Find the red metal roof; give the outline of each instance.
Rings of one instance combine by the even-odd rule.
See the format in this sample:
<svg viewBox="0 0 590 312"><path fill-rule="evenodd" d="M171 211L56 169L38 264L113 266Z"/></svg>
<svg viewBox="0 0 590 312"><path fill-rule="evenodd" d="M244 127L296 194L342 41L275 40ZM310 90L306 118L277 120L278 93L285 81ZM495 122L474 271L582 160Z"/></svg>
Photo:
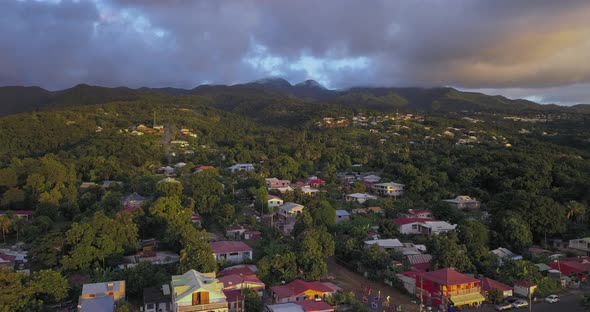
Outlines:
<svg viewBox="0 0 590 312"><path fill-rule="evenodd" d="M527 288L535 286L537 286L537 284L529 282L530 281L520 281L515 283L515 286L527 287Z"/></svg>
<svg viewBox="0 0 590 312"><path fill-rule="evenodd" d="M257 290L264 289L266 285L255 275L242 276L238 275L226 275L218 278L219 282L223 283L225 288L230 288L236 285L241 286L245 286L242 288L249 288Z"/></svg>
<svg viewBox="0 0 590 312"><path fill-rule="evenodd" d="M480 279L481 283L481 287L483 291L489 291L493 289L498 289L502 291L507 291L512 290L512 287L511 287L500 282L489 278L482 278Z"/></svg>
<svg viewBox="0 0 590 312"><path fill-rule="evenodd" d="M444 268L436 271L428 272L422 275L423 279L432 281L441 285L457 285L467 283L478 282L480 281L476 279L458 272L452 269L448 268Z"/></svg>
<svg viewBox="0 0 590 312"><path fill-rule="evenodd" d="M256 275L254 271L252 271L249 267L244 265L244 266L233 268L229 268L225 270L223 270L217 274L218 278L226 276L234 275L238 275L242 274L242 276L247 276Z"/></svg>
<svg viewBox="0 0 590 312"><path fill-rule="evenodd" d="M271 287L272 292L276 294L280 298L294 297L299 295L309 290L313 290L319 292L327 292L331 293L336 291L327 285L318 281L311 282L307 282L302 280L295 280L290 283L285 285L275 286Z"/></svg>
<svg viewBox="0 0 590 312"><path fill-rule="evenodd" d="M244 297L241 290L223 290L223 294L224 293L226 297L226 301L230 303L238 301L242 301L244 298Z"/></svg>
<svg viewBox="0 0 590 312"><path fill-rule="evenodd" d="M319 312L330 311L334 311L335 309L327 303L323 301L307 300L303 300L305 301L295 301L294 303L302 307L305 312Z"/></svg>
<svg viewBox="0 0 590 312"><path fill-rule="evenodd" d="M559 270L563 274L569 276L573 274L586 273L590 272L590 265L576 261L561 261L557 262L551 262L547 264L553 269Z"/></svg>
<svg viewBox="0 0 590 312"><path fill-rule="evenodd" d="M432 221L432 219L426 218L395 218L397 219L393 219L393 222L398 225L402 225L406 224L415 223L419 222Z"/></svg>
<svg viewBox="0 0 590 312"><path fill-rule="evenodd" d="M241 252L252 251L251 247L242 242L236 241L219 241L215 242L211 242L210 245L212 249L215 254L221 254L233 252Z"/></svg>

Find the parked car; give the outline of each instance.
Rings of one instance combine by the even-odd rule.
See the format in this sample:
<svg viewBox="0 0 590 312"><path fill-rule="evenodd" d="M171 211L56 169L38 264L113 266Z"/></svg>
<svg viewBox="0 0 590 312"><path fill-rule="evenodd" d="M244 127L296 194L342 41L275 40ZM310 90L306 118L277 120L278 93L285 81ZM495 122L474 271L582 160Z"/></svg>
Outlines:
<svg viewBox="0 0 590 312"><path fill-rule="evenodd" d="M545 298L545 302L550 303L556 303L560 301L560 297L559 299L558 295L549 295L549 296Z"/></svg>
<svg viewBox="0 0 590 312"><path fill-rule="evenodd" d="M518 300L520 299L515 297L509 296L511 297L508 297L503 301L511 304Z"/></svg>
<svg viewBox="0 0 590 312"><path fill-rule="evenodd" d="M495 310L498 311L503 311L512 309L512 304L507 302L503 302L495 306Z"/></svg>
<svg viewBox="0 0 590 312"><path fill-rule="evenodd" d="M525 300L520 299L511 304L515 308L523 308L528 306L528 302Z"/></svg>

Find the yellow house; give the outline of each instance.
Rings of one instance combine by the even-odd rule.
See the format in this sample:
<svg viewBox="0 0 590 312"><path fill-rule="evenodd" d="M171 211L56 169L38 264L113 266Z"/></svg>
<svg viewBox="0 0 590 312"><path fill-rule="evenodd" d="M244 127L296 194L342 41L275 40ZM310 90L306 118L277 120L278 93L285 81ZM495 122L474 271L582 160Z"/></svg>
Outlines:
<svg viewBox="0 0 590 312"><path fill-rule="evenodd" d="M341 289L332 283L323 283L318 281L310 282L300 280L296 280L288 284L271 287L272 299L277 303L284 303L303 300L322 300Z"/></svg>
<svg viewBox="0 0 590 312"><path fill-rule="evenodd" d="M172 301L173 311L180 312L205 311L224 312L228 312L228 304L225 295L222 290L224 285L215 278L215 273L201 273L194 270L190 270L182 275L172 276L171 286L172 292Z"/></svg>

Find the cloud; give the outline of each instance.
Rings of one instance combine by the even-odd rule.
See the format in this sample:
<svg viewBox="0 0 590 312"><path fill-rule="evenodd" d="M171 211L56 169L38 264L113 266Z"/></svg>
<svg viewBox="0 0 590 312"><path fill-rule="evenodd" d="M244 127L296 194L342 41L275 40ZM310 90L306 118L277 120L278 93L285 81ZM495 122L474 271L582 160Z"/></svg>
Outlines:
<svg viewBox="0 0 590 312"><path fill-rule="evenodd" d="M266 76L282 76L293 82L308 79L315 79L331 87L342 88L358 85L399 86L431 86L450 85L468 89L498 90L502 94L529 94L557 100L561 103L588 99L581 87L570 87L590 83L590 63L586 59L590 52L590 2L579 0L561 2L546 0L509 1L459 0L451 2L439 0L396 1L376 0L369 5L363 1L347 0L256 1L106 0L6 0L0 6L0 85L16 84L37 85L53 89L66 88L81 82L110 86L172 86L189 88L204 82L233 84L254 80ZM561 90L576 90L568 101L568 92Z"/></svg>

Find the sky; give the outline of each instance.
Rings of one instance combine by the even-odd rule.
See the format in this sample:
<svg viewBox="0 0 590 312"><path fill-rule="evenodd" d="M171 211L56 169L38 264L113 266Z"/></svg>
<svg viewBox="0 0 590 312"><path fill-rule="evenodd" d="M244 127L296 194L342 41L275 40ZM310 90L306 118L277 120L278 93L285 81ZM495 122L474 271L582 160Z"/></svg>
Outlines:
<svg viewBox="0 0 590 312"><path fill-rule="evenodd" d="M210 0L1 0L0 9L0 85L36 85L52 90L68 88L80 83L107 86L192 88L201 84L237 84L272 76L282 77L294 83L313 78L329 88L342 89L354 86L415 86L424 87L445 86L563 105L590 103L590 0L395 0L296 0Z"/></svg>

